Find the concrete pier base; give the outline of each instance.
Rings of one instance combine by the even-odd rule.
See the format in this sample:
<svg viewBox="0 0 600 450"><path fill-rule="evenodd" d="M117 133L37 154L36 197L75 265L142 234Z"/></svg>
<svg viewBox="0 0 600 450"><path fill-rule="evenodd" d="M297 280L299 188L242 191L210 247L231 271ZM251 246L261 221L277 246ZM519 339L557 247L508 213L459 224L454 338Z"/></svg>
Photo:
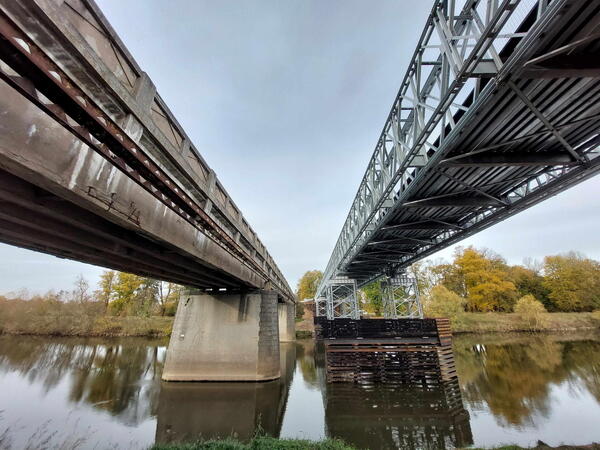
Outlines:
<svg viewBox="0 0 600 450"><path fill-rule="evenodd" d="M279 352L277 295L276 291L254 291L246 293L226 294L214 294L208 293L189 295L183 294L180 300L174 324L162 377L166 381L262 381L280 378L280 357Z"/></svg>
<svg viewBox="0 0 600 450"><path fill-rule="evenodd" d="M278 312L279 334L279 342L291 342L295 341L295 305L290 303L278 303Z"/></svg>

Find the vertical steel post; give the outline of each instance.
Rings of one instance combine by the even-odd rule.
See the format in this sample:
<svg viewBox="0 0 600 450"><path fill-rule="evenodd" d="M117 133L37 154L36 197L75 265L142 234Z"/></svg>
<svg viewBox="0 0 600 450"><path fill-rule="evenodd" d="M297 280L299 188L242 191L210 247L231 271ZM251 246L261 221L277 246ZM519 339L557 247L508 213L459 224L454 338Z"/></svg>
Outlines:
<svg viewBox="0 0 600 450"><path fill-rule="evenodd" d="M341 318L360 319L360 312L358 304L356 282L355 280L345 277L337 277L328 281L326 289L327 303L327 318L330 320Z"/></svg>
<svg viewBox="0 0 600 450"><path fill-rule="evenodd" d="M315 303L315 315L318 317L323 316L327 316L327 298L325 297L317 297L314 299Z"/></svg>
<svg viewBox="0 0 600 450"><path fill-rule="evenodd" d="M384 318L390 319L407 318L423 318L423 313L417 284L415 279L405 274L399 274L393 277L386 277L381 281L382 287L382 297Z"/></svg>

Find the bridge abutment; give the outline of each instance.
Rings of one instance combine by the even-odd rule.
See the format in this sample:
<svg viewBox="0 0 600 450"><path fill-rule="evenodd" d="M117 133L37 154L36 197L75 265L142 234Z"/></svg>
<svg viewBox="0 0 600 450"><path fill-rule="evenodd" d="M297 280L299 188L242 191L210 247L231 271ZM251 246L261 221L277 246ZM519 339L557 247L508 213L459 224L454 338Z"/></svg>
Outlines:
<svg viewBox="0 0 600 450"><path fill-rule="evenodd" d="M280 378L280 367L277 293L273 291L257 291L242 293L219 293L183 294L180 300L174 324L162 377L165 381L265 381Z"/></svg>
<svg viewBox="0 0 600 450"><path fill-rule="evenodd" d="M295 341L295 305L292 303L278 303L279 340L281 342L291 342Z"/></svg>

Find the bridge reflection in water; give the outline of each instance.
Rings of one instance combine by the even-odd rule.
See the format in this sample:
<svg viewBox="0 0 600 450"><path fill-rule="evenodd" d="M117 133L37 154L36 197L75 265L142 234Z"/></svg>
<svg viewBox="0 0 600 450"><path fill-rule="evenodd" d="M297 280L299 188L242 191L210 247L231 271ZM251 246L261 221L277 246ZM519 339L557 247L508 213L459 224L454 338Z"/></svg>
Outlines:
<svg viewBox="0 0 600 450"><path fill-rule="evenodd" d="M265 390L252 393L259 400L249 402L243 395L229 393L230 388L239 392L237 384L221 385L220 400L230 402L220 411L215 407L217 398L192 394L210 385L195 385L179 397L169 392L161 392L163 386L185 388L185 384L162 384L160 380L165 354L165 341L142 339L79 339L0 335L0 342L0 433L12 441L12 448L41 447L63 448L66 441L83 440L86 447L110 447L149 448L156 438L167 440L166 431L170 425L170 439L216 433L230 435L234 431L242 438L249 437L257 421L270 434L285 437L301 436L316 439L326 436L338 436L360 447L381 448L399 447L410 448L449 448L469 440L468 423L448 401L444 391L408 391L397 388L390 392L350 385L326 385L324 356L310 340L283 347L286 358L285 382L292 385L269 391L277 383L247 384L246 389L262 386ZM527 447L539 439L552 445L561 443L584 444L600 440L596 419L600 416L600 336L593 331L585 333L527 335L457 335L453 343L463 402L471 414L470 425L476 447L493 447L509 441ZM224 431L210 429L210 422L216 414ZM253 413L239 419L250 404ZM567 416L564 411L579 411Z"/></svg>
<svg viewBox="0 0 600 450"><path fill-rule="evenodd" d="M337 383L327 383L323 346L310 341L283 345L281 353L282 379L260 383L162 383L158 409L156 443L181 442L232 436L244 441L249 440L259 427L270 436L280 436L291 382L301 382L314 386L322 392L325 414L325 435L341 439L360 448L446 448L467 446L473 443L469 421L469 415L463 406L458 380L432 386L408 384L400 385ZM300 376L293 380L297 363Z"/></svg>
<svg viewBox="0 0 600 450"><path fill-rule="evenodd" d="M360 448L452 448L468 446L473 443L468 412L464 409L457 380L441 385L425 387L413 386L369 385L365 386L347 383L331 383L327 385L324 394L325 399L326 435L339 438Z"/></svg>
<svg viewBox="0 0 600 450"><path fill-rule="evenodd" d="M294 343L282 343L280 351L281 377L277 380L257 383L251 382L238 382L176 383L162 382L158 410L156 437L156 443L187 442L203 439L234 437L243 441L251 439L259 429L272 436L279 436L288 396L294 373L296 358L296 347Z"/></svg>

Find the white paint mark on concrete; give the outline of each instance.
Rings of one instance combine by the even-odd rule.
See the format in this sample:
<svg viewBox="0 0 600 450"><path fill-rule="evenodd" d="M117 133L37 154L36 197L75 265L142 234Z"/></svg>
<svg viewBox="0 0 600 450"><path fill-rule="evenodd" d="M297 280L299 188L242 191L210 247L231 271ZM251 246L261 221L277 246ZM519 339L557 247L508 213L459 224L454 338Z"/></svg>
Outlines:
<svg viewBox="0 0 600 450"><path fill-rule="evenodd" d="M37 131L37 127L35 124L31 124L28 128L27 132L28 138L26 142L29 143L30 140L34 135Z"/></svg>
<svg viewBox="0 0 600 450"><path fill-rule="evenodd" d="M112 166L110 170L109 175L107 179L107 187L110 192L111 184L115 175L116 171L116 167L114 166Z"/></svg>
<svg viewBox="0 0 600 450"><path fill-rule="evenodd" d="M74 166L73 170L72 170L70 179L68 185L69 189L73 189L76 184L77 179L82 169L85 158L86 153L83 148L82 149L80 145L80 148L77 154L77 159Z"/></svg>

